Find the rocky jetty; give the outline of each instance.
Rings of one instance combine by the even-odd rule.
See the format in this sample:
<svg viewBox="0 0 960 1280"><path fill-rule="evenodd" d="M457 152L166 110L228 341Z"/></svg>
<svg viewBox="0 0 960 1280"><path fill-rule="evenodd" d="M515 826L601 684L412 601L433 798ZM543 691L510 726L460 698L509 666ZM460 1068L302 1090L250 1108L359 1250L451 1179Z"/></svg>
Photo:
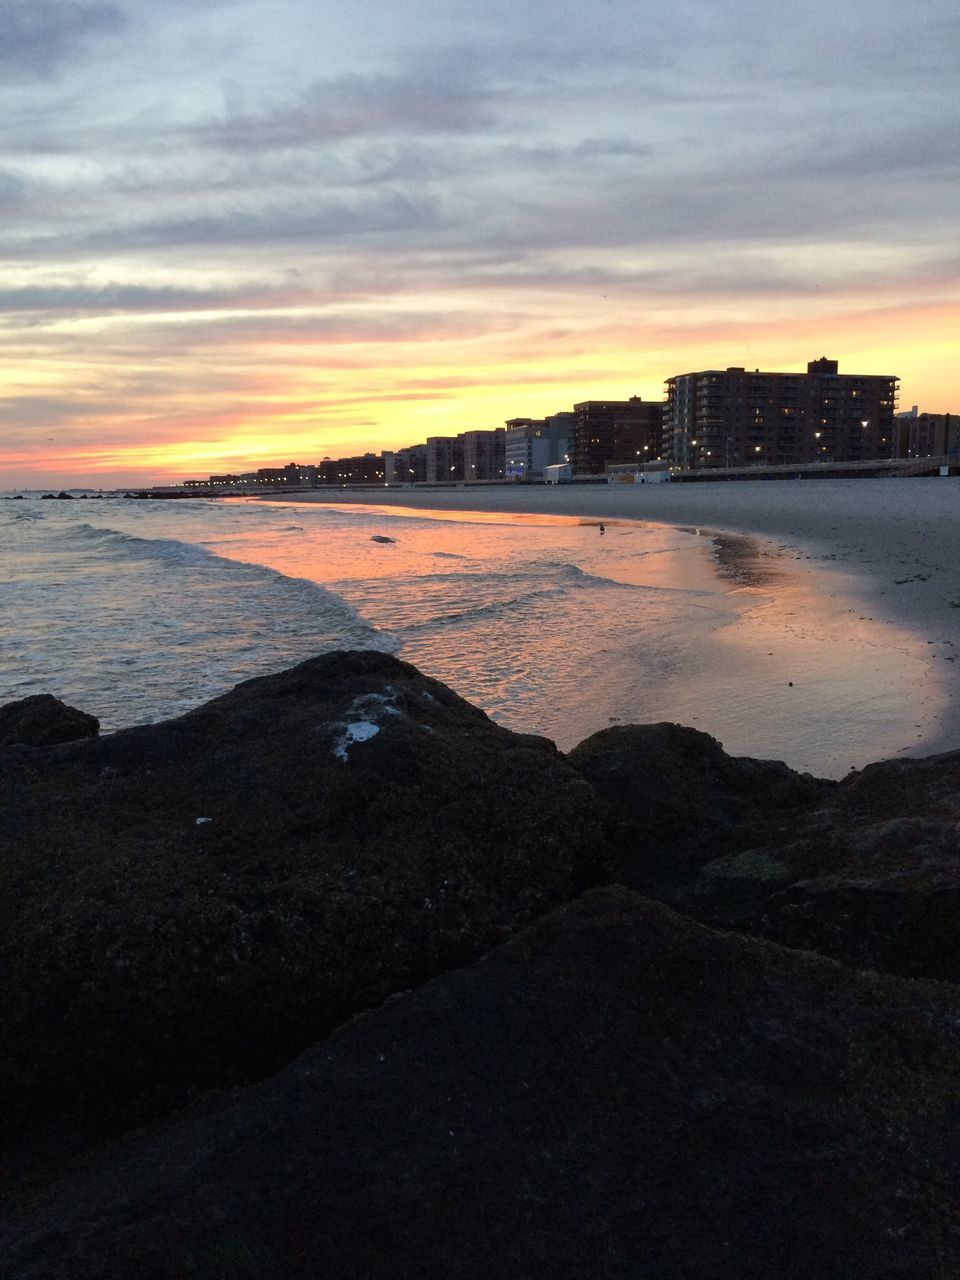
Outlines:
<svg viewBox="0 0 960 1280"><path fill-rule="evenodd" d="M20 1125L61 1110L128 1121L180 1098L189 1087L234 1084L275 1069L344 1018L430 975L471 961L534 916L567 899L593 877L587 862L598 846L593 793L548 740L511 734L443 686L387 655L365 652L322 656L279 675L254 679L182 718L55 748L9 746L0 758L0 945L5 977L0 1002L6 1041L0 1071L4 1115Z"/></svg>
<svg viewBox="0 0 960 1280"><path fill-rule="evenodd" d="M877 976L754 939L715 932L621 888L596 891L539 921L475 966L447 974L347 1025L267 1082L180 1115L68 1177L6 1243L7 1273L23 1280L176 1280L188 1276L299 1280L323 1277L488 1280L492 1276L641 1276L656 1280L916 1278L955 1274L960 1193L955 1112L960 1056L960 991Z"/></svg>
<svg viewBox="0 0 960 1280"><path fill-rule="evenodd" d="M67 705L51 695L43 694L27 697L0 707L0 747L21 744L36 746L46 746L95 737L99 734L99 722L97 718Z"/></svg>
<svg viewBox="0 0 960 1280"><path fill-rule="evenodd" d="M898 974L960 982L960 750L925 759L877 763L850 775L838 788L828 806L816 809L799 823L793 839L770 852L782 866L780 891L757 904L742 926L793 946L818 950L856 966L875 968Z"/></svg>
<svg viewBox="0 0 960 1280"><path fill-rule="evenodd" d="M732 757L707 733L671 723L611 727L589 737L569 754L570 763L592 784L602 803L604 823L604 871L607 878L666 900L685 900L699 867L729 853L788 838L798 813L806 811L830 795L836 784L797 773L781 762Z"/></svg>
<svg viewBox="0 0 960 1280"><path fill-rule="evenodd" d="M594 787L601 804L605 837L601 860L605 877L667 902L710 924L759 934L798 948L809 948L851 964L912 977L960 982L960 751L923 759L881 762L854 772L838 783L798 774L779 762L731 757L707 734L675 724L614 727L592 736L570 753L569 760Z"/></svg>
<svg viewBox="0 0 960 1280"><path fill-rule="evenodd" d="M796 774L777 762L730 758L708 735L673 725L632 726L597 733L564 759L545 739L511 734L416 669L380 654L333 654L243 686L180 719L96 739L0 749L4 1112L16 1118L6 1148L0 1275L11 1280L264 1280L609 1276L650 1280L919 1280L960 1274L960 1144L956 1130L960 1043L957 949L960 754L872 765L838 784Z"/></svg>

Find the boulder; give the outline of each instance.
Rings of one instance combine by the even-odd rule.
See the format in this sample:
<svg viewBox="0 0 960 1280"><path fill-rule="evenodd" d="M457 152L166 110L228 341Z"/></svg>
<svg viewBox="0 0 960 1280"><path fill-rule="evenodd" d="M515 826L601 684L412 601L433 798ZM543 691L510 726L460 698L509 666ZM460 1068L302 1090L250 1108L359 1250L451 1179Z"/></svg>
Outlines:
<svg viewBox="0 0 960 1280"><path fill-rule="evenodd" d="M684 897L684 907L699 918L731 927L742 927L744 917L776 893L794 884L801 873L793 862L789 861L783 851L777 847L751 848L712 860L701 867L693 884L692 897Z"/></svg>
<svg viewBox="0 0 960 1280"><path fill-rule="evenodd" d="M0 748L15 744L24 744L34 746L48 746L98 736L100 723L97 718L76 709L49 694L41 694L23 698L0 707Z"/></svg>
<svg viewBox="0 0 960 1280"><path fill-rule="evenodd" d="M709 735L674 724L614 727L591 736L567 757L596 790L601 801L605 841L600 858L601 878L614 880L666 902L708 924L760 934L792 947L816 950L850 964L907 976L960 982L960 752L872 764L837 783L795 773L779 762L732 757Z"/></svg>
<svg viewBox="0 0 960 1280"><path fill-rule="evenodd" d="M178 719L55 748L7 747L0 772L0 954L2 958L0 1088L4 1113L23 1129L41 1118L72 1115L79 1125L124 1124L174 1103L191 1087L232 1084L269 1073L343 1019L430 975L470 961L534 917L567 899L591 877L590 858L598 840L595 799L550 741L507 732L439 683L386 654L359 652L324 655L283 673L254 680Z"/></svg>
<svg viewBox="0 0 960 1280"><path fill-rule="evenodd" d="M45 1199L7 1220L0 1274L13 1280L180 1280L185 1277L327 1280L487 1280L494 1276L573 1280L596 1276L653 1280L920 1280L957 1274L960 1263L960 1159L955 1138L956 1083L960 1069L960 993L948 987L862 973L754 938L716 933L624 889L596 891L531 926L477 965L442 976L343 1027L269 1081L200 1103L147 1134L132 1136L62 1179Z"/></svg>
<svg viewBox="0 0 960 1280"><path fill-rule="evenodd" d="M739 924L792 946L812 948L850 963L905 975L960 982L960 750L924 759L891 761L874 764L845 778L826 807L799 821L794 839L778 852L791 874L779 892L765 896Z"/></svg>
<svg viewBox="0 0 960 1280"><path fill-rule="evenodd" d="M603 810L607 878L676 903L688 899L698 868L715 859L761 845L788 840L799 812L807 811L830 794L836 784L793 771L781 762L729 756L709 734L673 723L611 727L596 733L574 748L567 759L597 791Z"/></svg>

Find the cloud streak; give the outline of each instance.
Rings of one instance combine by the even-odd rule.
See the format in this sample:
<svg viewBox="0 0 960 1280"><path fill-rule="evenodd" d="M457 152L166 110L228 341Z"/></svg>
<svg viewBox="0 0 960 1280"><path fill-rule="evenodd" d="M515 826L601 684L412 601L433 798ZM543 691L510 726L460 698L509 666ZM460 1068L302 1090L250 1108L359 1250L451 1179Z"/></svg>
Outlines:
<svg viewBox="0 0 960 1280"><path fill-rule="evenodd" d="M352 74L313 82L293 100L253 112L245 108L243 91L231 85L224 119L197 130L196 138L199 144L246 152L270 149L291 149L361 137L385 137L397 134L417 136L474 133L494 127L495 116L491 108L496 96L474 75L469 55L453 52L441 63L400 73Z"/></svg>
<svg viewBox="0 0 960 1280"><path fill-rule="evenodd" d="M127 29L128 19L123 9L115 3L79 3L74 0L6 0L2 11L3 34L0 40L0 69L6 77L17 79L48 78L72 60L85 56L98 39L119 34Z"/></svg>

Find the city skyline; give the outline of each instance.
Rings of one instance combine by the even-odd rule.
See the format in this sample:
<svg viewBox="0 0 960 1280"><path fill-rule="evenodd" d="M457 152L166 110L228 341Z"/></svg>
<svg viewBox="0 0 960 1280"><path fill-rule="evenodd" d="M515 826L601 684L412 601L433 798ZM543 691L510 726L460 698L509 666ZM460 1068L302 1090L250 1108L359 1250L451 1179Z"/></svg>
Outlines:
<svg viewBox="0 0 960 1280"><path fill-rule="evenodd" d="M141 0L8 2L0 120L0 487L143 484L273 464L278 459L360 454L562 411L587 398L662 400L666 377L735 365L790 372L824 352L840 356L844 371L901 378L900 407L954 413L960 405L955 191L960 154L953 58L960 16L946 0L926 0L913 12L876 0L847 13L820 1L784 12L754 3L555 4L385 6L281 0L267 8L234 0L177 1L160 9Z"/></svg>

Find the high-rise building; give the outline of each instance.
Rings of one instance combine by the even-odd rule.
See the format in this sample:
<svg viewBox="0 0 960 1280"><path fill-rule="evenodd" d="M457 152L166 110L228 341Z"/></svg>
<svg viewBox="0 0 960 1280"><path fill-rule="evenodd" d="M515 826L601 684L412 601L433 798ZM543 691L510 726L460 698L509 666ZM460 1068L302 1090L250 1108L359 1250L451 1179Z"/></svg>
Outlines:
<svg viewBox="0 0 960 1280"><path fill-rule="evenodd" d="M255 474L256 483L264 485L282 485L291 487L301 484L301 467L296 463L291 462L282 468L259 468Z"/></svg>
<svg viewBox="0 0 960 1280"><path fill-rule="evenodd" d="M667 379L667 403L664 422L664 448L672 464L691 469L734 467L755 464L793 465L819 461L870 461L897 457L897 434L894 420L898 383L896 376L839 374L837 362L823 357L808 364L806 373L772 373L736 367L680 375Z"/></svg>
<svg viewBox="0 0 960 1280"><path fill-rule="evenodd" d="M948 413L941 414L919 413L915 405L911 413L897 416L898 425L906 428L906 455L914 458L950 456L955 458L960 452L960 415Z"/></svg>
<svg viewBox="0 0 960 1280"><path fill-rule="evenodd" d="M428 437L426 441L426 481L433 483L459 481L463 480L463 451L461 437Z"/></svg>
<svg viewBox="0 0 960 1280"><path fill-rule="evenodd" d="M463 433L460 437L463 453L463 477L466 482L492 481L504 478L505 468L504 427L484 430L474 430Z"/></svg>
<svg viewBox="0 0 960 1280"><path fill-rule="evenodd" d="M603 474L607 463L641 464L661 457L663 434L663 405L659 402L642 402L641 398L635 396L626 401L586 401L574 405L574 415L568 451L574 475Z"/></svg>
<svg viewBox="0 0 960 1280"><path fill-rule="evenodd" d="M517 418L506 421L505 449L506 477L517 480L541 479L545 468L550 465L566 461L574 416L572 412L561 412L543 419Z"/></svg>
<svg viewBox="0 0 960 1280"><path fill-rule="evenodd" d="M426 480L427 468L427 444L419 444L396 451L393 455L393 473L391 483L406 484L422 482Z"/></svg>
<svg viewBox="0 0 960 1280"><path fill-rule="evenodd" d="M348 458L341 460L341 471L345 473L346 483L355 484L384 484L384 466L382 454L366 453L362 455Z"/></svg>

